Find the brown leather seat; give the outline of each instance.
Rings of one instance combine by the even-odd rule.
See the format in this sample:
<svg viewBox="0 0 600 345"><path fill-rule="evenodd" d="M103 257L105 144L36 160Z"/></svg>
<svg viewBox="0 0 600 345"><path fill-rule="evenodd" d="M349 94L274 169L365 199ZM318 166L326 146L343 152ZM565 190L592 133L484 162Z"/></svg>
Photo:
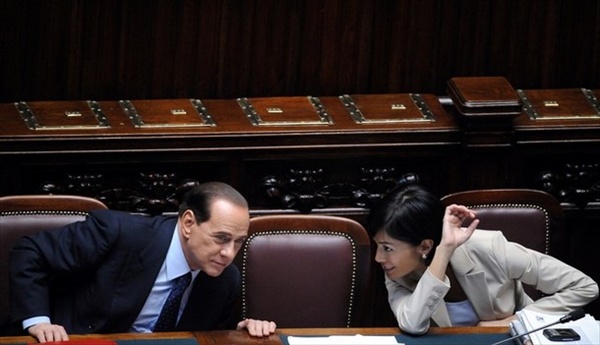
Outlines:
<svg viewBox="0 0 600 345"><path fill-rule="evenodd" d="M54 229L76 221L83 220L89 211L97 209L104 209L108 208L101 202L88 197L64 195L24 195L20 196L8 196L0 197L0 323L7 319L9 312L9 251L22 236L29 235L44 230Z"/></svg>
<svg viewBox="0 0 600 345"><path fill-rule="evenodd" d="M349 218L317 215L271 215L252 218L248 238L238 257L241 262L243 284L242 289L242 316L275 321L279 327L346 327L360 324L359 317L364 306L365 295L370 278L370 261L371 249L369 236L363 226Z"/></svg>
<svg viewBox="0 0 600 345"><path fill-rule="evenodd" d="M444 205L457 204L464 205L477 212L477 218L481 220L477 228L489 230L501 230L509 241L515 242L542 253L553 255L559 254L558 247L551 244L561 240L564 235L564 217L559 201L549 194L543 191L527 189L486 189L460 192L448 195L442 198ZM534 299L540 297L541 293L525 285L526 292Z"/></svg>

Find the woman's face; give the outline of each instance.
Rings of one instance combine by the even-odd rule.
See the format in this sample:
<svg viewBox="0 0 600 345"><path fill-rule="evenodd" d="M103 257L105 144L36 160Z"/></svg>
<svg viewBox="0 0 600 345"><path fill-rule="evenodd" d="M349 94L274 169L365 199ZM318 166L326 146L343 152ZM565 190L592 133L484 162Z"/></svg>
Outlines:
<svg viewBox="0 0 600 345"><path fill-rule="evenodd" d="M381 265L387 277L393 280L403 277L412 272L424 267L422 256L424 252L421 246L415 246L407 242L397 240L391 237L384 231L379 231L373 238L377 246L375 257L375 261Z"/></svg>

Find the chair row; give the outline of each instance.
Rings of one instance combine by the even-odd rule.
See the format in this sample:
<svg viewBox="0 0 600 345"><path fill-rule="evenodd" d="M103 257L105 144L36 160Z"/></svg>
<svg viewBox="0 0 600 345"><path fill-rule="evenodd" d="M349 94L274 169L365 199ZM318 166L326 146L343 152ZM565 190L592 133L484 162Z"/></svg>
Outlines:
<svg viewBox="0 0 600 345"><path fill-rule="evenodd" d="M266 215L252 218L248 238L235 260L242 273L242 297L240 314L244 317L276 320L279 327L339 327L364 326L370 296L375 293L373 281L375 266L372 255L372 244L364 227L356 221L348 218L322 215ZM564 224L561 206L555 198L545 192L521 189L497 189L461 192L442 197L443 204L462 204L477 210L481 229L502 230L508 239L543 253L549 253L551 235L562 232ZM54 195L0 196L0 321L8 317L9 299L8 268L8 252L20 237L43 230L56 228L83 219L90 210L108 208L96 199L79 196ZM529 293L535 298L539 297L538 292L530 288Z"/></svg>

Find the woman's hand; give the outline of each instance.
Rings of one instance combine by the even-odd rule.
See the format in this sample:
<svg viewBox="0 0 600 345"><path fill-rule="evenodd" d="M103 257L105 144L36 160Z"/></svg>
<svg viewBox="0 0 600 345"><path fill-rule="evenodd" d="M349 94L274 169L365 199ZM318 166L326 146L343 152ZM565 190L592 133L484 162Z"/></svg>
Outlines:
<svg viewBox="0 0 600 345"><path fill-rule="evenodd" d="M268 336L274 333L276 328L276 324L272 321L257 320L251 319L246 319L240 322L239 322L237 326L237 330L240 330L246 328L251 336L261 337L264 336Z"/></svg>
<svg viewBox="0 0 600 345"><path fill-rule="evenodd" d="M453 204L446 208L443 222L442 237L440 243L437 247L429 269L432 275L443 281L445 278L447 266L456 248L468 240L473 233L479 223L475 213L464 206ZM474 219L468 227L462 227L463 222L467 219Z"/></svg>
<svg viewBox="0 0 600 345"><path fill-rule="evenodd" d="M468 240L471 236L479 223L479 220L474 217L476 217L476 213L464 206L453 204L446 207L443 223L443 228L442 237L440 245L454 249L456 248ZM474 219L468 227L462 227L463 222L467 219Z"/></svg>

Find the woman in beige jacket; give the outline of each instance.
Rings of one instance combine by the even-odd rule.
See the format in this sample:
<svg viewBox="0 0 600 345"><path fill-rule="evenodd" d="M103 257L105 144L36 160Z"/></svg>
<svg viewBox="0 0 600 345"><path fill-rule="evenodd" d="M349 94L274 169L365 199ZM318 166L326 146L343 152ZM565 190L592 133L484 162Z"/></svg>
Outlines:
<svg viewBox="0 0 600 345"><path fill-rule="evenodd" d="M598 295L598 285L592 279L576 269L550 256L534 251L512 242L508 242L500 231L475 230L479 223L474 212L461 205L451 205L444 209L440 200L420 186L414 185L392 191L370 212L368 228L377 246L375 258L385 272L389 303L401 329L405 332L419 334L426 333L432 323L438 326L507 326L515 317L515 312L524 308L551 313L566 313L583 306L594 300ZM523 291L522 283L531 285L547 296L534 301ZM468 218L474 219L468 227L460 226Z"/></svg>

